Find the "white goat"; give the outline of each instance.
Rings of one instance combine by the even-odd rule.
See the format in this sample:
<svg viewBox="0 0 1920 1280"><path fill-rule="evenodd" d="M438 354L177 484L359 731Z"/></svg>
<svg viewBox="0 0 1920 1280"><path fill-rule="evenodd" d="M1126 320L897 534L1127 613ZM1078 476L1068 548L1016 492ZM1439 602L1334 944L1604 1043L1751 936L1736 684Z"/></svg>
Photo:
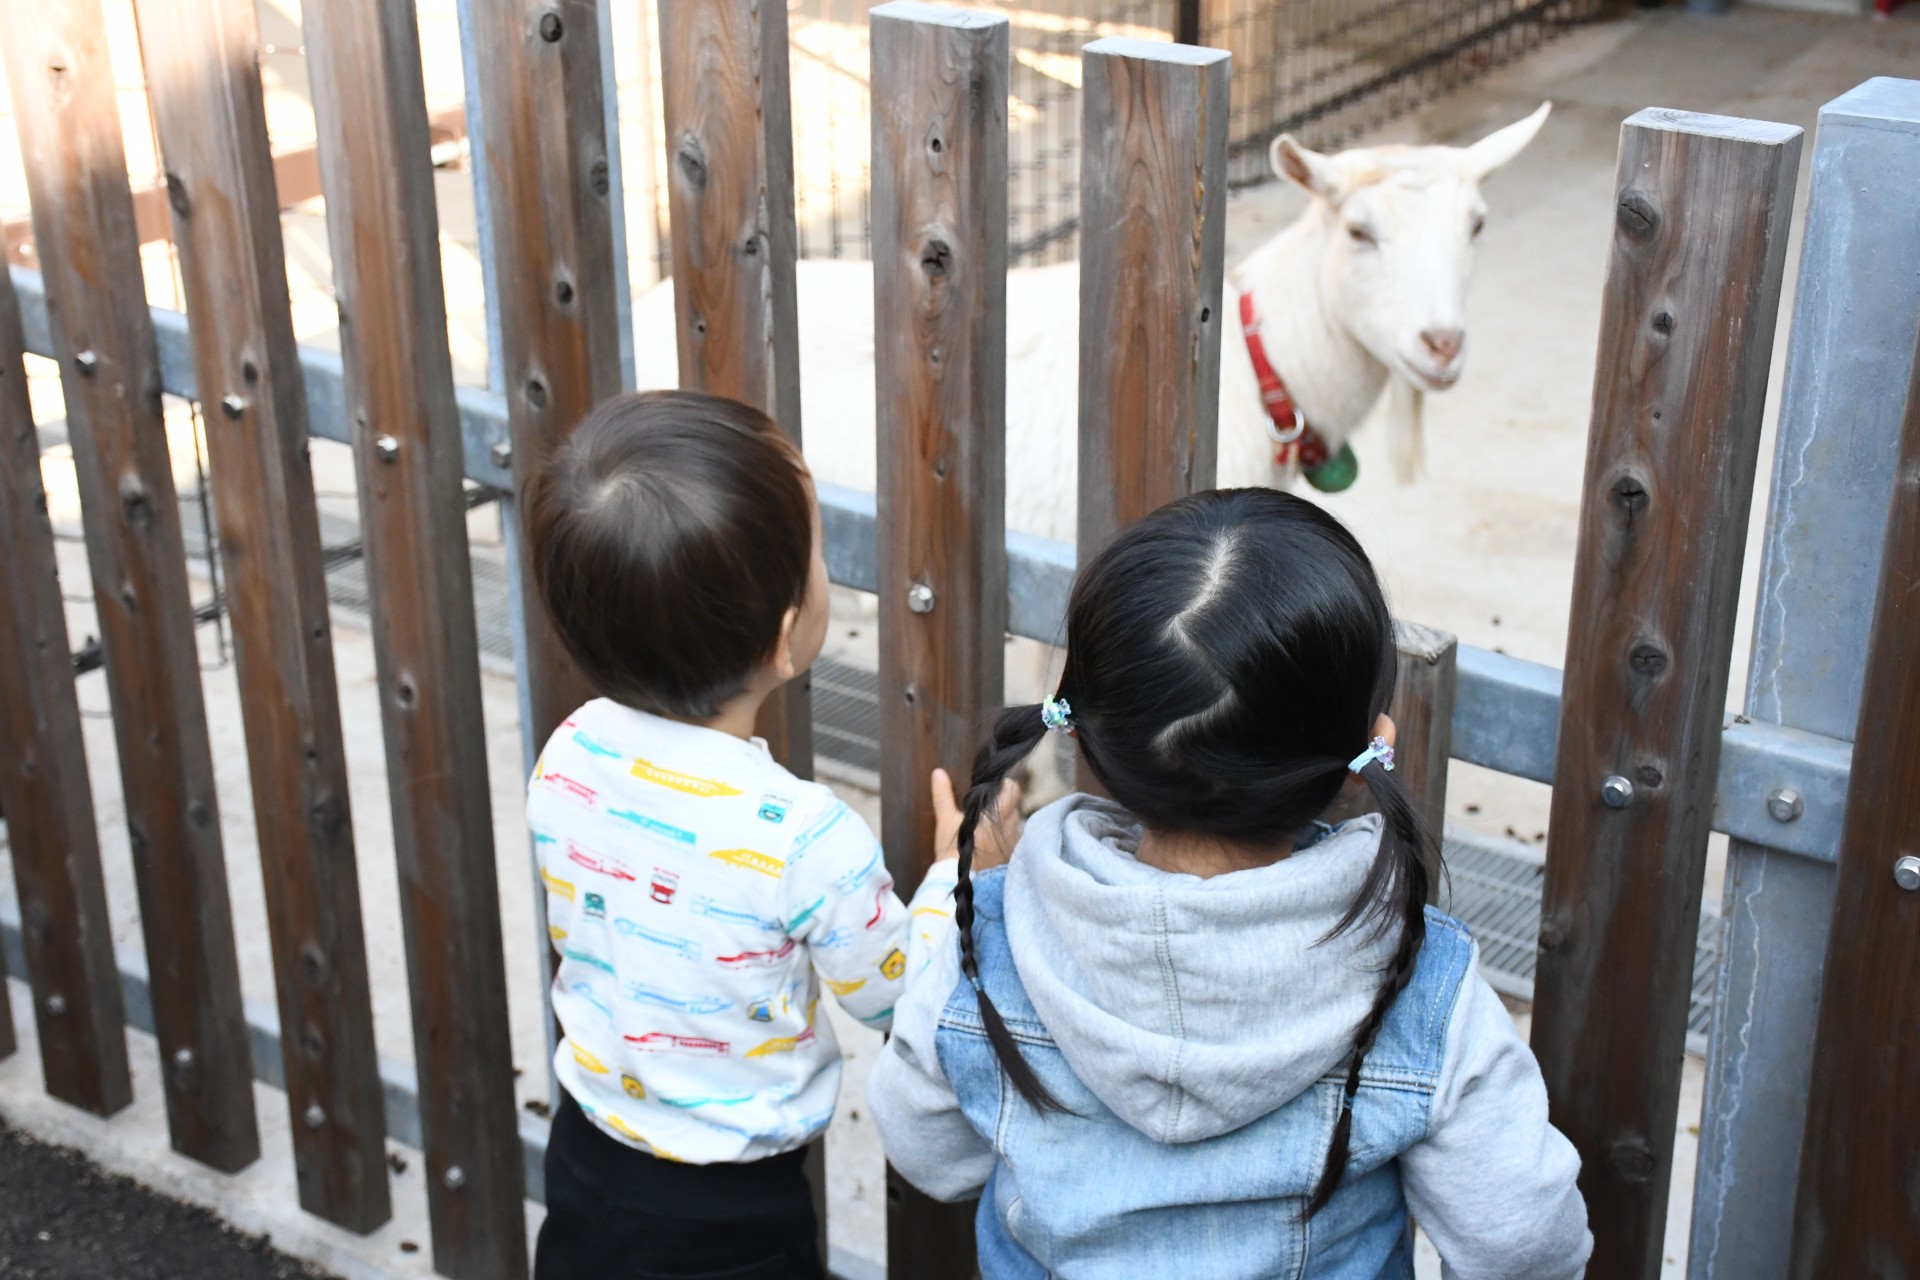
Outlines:
<svg viewBox="0 0 1920 1280"><path fill-rule="evenodd" d="M1283 135L1270 150L1275 171L1313 196L1300 217L1231 271L1224 298L1218 483L1290 485L1298 467L1278 467L1257 377L1239 326L1240 293L1252 292L1265 350L1305 419L1336 455L1396 376L1396 468L1409 480L1419 463L1419 397L1458 382L1465 360L1464 298L1475 238L1486 213L1478 182L1519 153L1536 136L1550 108L1545 106L1470 146L1382 146L1323 156ZM1063 540L1074 538L1076 506L1078 264L1011 269L1008 280L1007 519L1010 528ZM805 452L821 479L870 491L875 483L872 280L869 262L806 260L797 267ZM672 386L677 379L671 282L665 282L636 302L633 324L639 386Z"/></svg>

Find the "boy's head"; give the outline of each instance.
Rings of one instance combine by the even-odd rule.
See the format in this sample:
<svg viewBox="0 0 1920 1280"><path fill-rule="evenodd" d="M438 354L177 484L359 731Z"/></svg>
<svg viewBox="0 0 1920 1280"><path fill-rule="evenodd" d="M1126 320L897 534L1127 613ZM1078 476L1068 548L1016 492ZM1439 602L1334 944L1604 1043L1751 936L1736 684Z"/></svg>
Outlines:
<svg viewBox="0 0 1920 1280"><path fill-rule="evenodd" d="M796 447L765 414L733 401L691 392L673 391L620 395L592 410L552 458L530 494L527 517L533 570L559 636L596 691L628 706L684 719L711 720L729 700L749 691L765 691L811 665L825 637L828 603L818 515L809 474Z"/></svg>

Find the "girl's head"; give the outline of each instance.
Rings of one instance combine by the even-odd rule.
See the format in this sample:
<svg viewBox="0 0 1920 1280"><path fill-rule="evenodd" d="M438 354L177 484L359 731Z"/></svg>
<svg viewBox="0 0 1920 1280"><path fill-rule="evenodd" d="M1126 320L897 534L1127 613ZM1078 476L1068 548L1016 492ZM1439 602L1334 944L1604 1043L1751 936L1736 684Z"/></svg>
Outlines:
<svg viewBox="0 0 1920 1280"><path fill-rule="evenodd" d="M765 414L736 402L690 391L617 395L591 411L553 457L528 496L528 531L534 575L563 645L598 693L638 709L693 720L711 720L731 699L756 688L768 688L810 666L824 642L829 604L818 509L808 471L796 447Z"/></svg>
<svg viewBox="0 0 1920 1280"><path fill-rule="evenodd" d="M1331 806L1392 697L1396 659L1392 620L1369 559L1345 527L1308 501L1267 488L1203 492L1171 503L1122 531L1079 575L1068 607L1066 659L1056 698L1068 705L1078 753L1111 797L1157 834L1202 836L1258 847L1283 847ZM1431 839L1387 766L1376 758L1358 770L1386 818L1381 848L1360 893L1334 932L1361 924L1401 931L1400 944L1369 1016L1356 1031L1343 1111L1327 1167L1309 1210L1324 1204L1344 1168L1351 1107L1362 1060L1396 994L1407 983L1422 938ZM1046 732L1039 706L1004 711L975 765L960 835L962 875L958 915L964 968L973 979L971 890L966 878L975 829L1008 774ZM1038 1106L1054 1105L983 993L981 1009L998 1056L1018 1090Z"/></svg>

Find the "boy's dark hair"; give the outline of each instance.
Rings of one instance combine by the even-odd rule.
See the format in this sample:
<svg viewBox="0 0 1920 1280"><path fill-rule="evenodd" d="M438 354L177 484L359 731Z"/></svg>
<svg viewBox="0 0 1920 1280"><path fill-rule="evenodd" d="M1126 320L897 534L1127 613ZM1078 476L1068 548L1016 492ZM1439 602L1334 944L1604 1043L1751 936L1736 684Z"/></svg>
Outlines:
<svg viewBox="0 0 1920 1280"><path fill-rule="evenodd" d="M1393 625L1381 587L1362 548L1338 521L1304 499L1266 488L1197 493L1165 506L1125 529L1080 572L1068 604L1066 659L1056 697L1069 702L1078 753L1112 798L1152 829L1271 844L1297 835L1329 807L1391 698L1397 670ZM1360 773L1385 820L1379 852L1356 897L1329 937L1362 923L1400 936L1370 1010L1356 1029L1330 1152L1305 1209L1309 1217L1327 1203L1345 1170L1361 1067L1397 995L1409 983L1424 936L1429 868L1440 868L1436 843L1395 775L1373 759ZM975 831L1009 774L1046 732L1038 705L1003 711L974 764L959 834L960 875L955 912L963 970L976 987L982 1020L998 1061L1019 1095L1043 1110L1060 1106L1026 1060L977 978L970 871Z"/></svg>
<svg viewBox="0 0 1920 1280"><path fill-rule="evenodd" d="M785 613L802 602L809 581L812 530L807 471L795 446L765 414L727 399L682 390L618 395L590 411L553 457L528 494L527 525L533 572L561 641L593 687L604 696L639 710L692 719L709 719L737 693L777 644Z"/></svg>

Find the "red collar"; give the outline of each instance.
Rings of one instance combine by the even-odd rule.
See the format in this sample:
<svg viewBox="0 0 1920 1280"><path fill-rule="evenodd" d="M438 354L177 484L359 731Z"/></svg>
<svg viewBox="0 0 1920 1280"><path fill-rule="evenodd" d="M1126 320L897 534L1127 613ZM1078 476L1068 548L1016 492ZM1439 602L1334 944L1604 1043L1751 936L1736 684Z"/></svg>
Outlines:
<svg viewBox="0 0 1920 1280"><path fill-rule="evenodd" d="M1260 326L1251 292L1240 294L1240 316L1245 343L1261 390L1263 403L1270 420L1267 430L1274 447L1274 464L1283 468L1293 462L1297 453L1300 467L1304 470L1319 467L1328 460L1330 452L1324 439L1308 425L1267 355L1260 334Z"/></svg>

